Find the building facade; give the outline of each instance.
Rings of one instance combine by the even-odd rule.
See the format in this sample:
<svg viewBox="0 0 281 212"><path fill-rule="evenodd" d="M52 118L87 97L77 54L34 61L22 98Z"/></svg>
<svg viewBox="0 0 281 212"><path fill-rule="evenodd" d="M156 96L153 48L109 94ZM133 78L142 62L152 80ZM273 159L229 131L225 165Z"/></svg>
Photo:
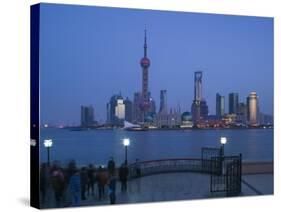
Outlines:
<svg viewBox="0 0 281 212"><path fill-rule="evenodd" d="M247 98L247 117L248 125L253 126L258 126L259 124L259 108L258 97L256 92L251 92Z"/></svg>
<svg viewBox="0 0 281 212"><path fill-rule="evenodd" d="M159 128L173 128L180 127L181 123L182 123L181 118L181 113L177 111L174 110L173 112L171 109L170 113L158 113L155 117L156 126Z"/></svg>
<svg viewBox="0 0 281 212"><path fill-rule="evenodd" d="M125 118L125 106L123 97L122 97L120 93L119 95L113 95L110 99L109 103L107 103L107 124L115 125L119 126L124 124L123 123Z"/></svg>
<svg viewBox="0 0 281 212"><path fill-rule="evenodd" d="M221 96L218 92L216 95L216 116L221 117L223 117L225 113L225 100L224 96Z"/></svg>
<svg viewBox="0 0 281 212"><path fill-rule="evenodd" d="M208 118L207 117L209 112L206 100L203 99L202 90L202 80L203 76L202 71L196 71L194 74L194 99L191 107L192 119L195 126L199 123L200 120Z"/></svg>
<svg viewBox="0 0 281 212"><path fill-rule="evenodd" d="M133 120L133 104L131 100L130 101L128 97L127 97L124 102L125 106L125 120L129 122L132 122Z"/></svg>
<svg viewBox="0 0 281 212"><path fill-rule="evenodd" d="M90 126L94 125L94 110L92 106L91 105L89 106L81 106L81 126L84 127L90 127Z"/></svg>
<svg viewBox="0 0 281 212"><path fill-rule="evenodd" d="M160 104L159 113L168 113L167 102L167 90L160 90Z"/></svg>
<svg viewBox="0 0 281 212"><path fill-rule="evenodd" d="M238 109L239 98L238 93L230 93L229 96L229 114L236 114Z"/></svg>
<svg viewBox="0 0 281 212"><path fill-rule="evenodd" d="M241 102L238 104L237 117L237 123L242 123L240 124L246 125L247 123L247 105L245 103Z"/></svg>

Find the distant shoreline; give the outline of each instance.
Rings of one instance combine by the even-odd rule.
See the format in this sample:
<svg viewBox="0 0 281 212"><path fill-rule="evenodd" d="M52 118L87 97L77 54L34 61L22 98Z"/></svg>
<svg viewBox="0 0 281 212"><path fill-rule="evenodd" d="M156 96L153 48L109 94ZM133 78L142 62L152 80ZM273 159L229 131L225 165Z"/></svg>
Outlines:
<svg viewBox="0 0 281 212"><path fill-rule="evenodd" d="M274 130L274 127L239 127L221 128L143 128L142 130L126 129L119 127L113 128L115 127L41 127L41 129L64 129L72 131L78 131L97 130L120 130L136 132L155 131L181 131L206 130L250 130L255 129L264 130L271 129L269 130Z"/></svg>

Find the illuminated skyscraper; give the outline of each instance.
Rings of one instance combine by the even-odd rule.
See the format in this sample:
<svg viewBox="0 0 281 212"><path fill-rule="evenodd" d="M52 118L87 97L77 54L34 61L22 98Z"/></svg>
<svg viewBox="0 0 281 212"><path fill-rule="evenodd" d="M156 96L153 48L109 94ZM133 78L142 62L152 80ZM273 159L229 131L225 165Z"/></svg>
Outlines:
<svg viewBox="0 0 281 212"><path fill-rule="evenodd" d="M167 105L167 91L165 90L160 90L160 104L159 113L166 113L168 112Z"/></svg>
<svg viewBox="0 0 281 212"><path fill-rule="evenodd" d="M251 126L257 126L259 123L259 119L258 121L259 115L259 108L258 97L256 93L257 92L251 92L247 98L247 116L248 124Z"/></svg>
<svg viewBox="0 0 281 212"><path fill-rule="evenodd" d="M125 118L125 106L123 98L121 95L121 94L117 95L113 95L110 99L110 101L107 105L107 123L115 125L122 125Z"/></svg>
<svg viewBox="0 0 281 212"><path fill-rule="evenodd" d="M125 106L124 101L122 97L118 97L117 99L117 103L115 107L115 116L120 120L124 120L125 118Z"/></svg>
<svg viewBox="0 0 281 212"><path fill-rule="evenodd" d="M216 95L216 116L220 117L224 116L225 112L225 100L224 96L221 96L218 92Z"/></svg>

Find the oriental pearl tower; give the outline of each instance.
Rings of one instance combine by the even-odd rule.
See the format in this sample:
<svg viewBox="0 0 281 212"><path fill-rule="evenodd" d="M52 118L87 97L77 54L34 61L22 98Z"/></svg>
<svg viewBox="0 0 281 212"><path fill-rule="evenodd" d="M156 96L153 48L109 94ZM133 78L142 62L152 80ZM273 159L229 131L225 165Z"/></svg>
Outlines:
<svg viewBox="0 0 281 212"><path fill-rule="evenodd" d="M142 68L142 99L140 103L140 109L142 113L142 121L144 121L144 119L148 112L150 108L149 94L148 87L148 69L150 65L150 61L148 57L147 56L147 43L146 30L145 28L144 35L144 57L140 60L140 64Z"/></svg>

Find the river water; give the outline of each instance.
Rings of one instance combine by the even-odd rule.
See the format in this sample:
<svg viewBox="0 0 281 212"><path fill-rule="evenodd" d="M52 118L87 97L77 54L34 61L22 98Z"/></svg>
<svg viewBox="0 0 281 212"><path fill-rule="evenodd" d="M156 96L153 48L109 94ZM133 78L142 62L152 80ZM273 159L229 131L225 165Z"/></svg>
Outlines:
<svg viewBox="0 0 281 212"><path fill-rule="evenodd" d="M140 161L170 158L199 158L201 155L201 147L220 147L220 137L227 137L228 142L225 146L225 155L238 155L240 152L244 161L273 161L273 129L237 129L207 130L190 130L162 131L158 130L137 132L120 130L121 129L111 130L97 130L71 131L68 129L42 128L40 134L40 156L41 162L47 161L47 151L43 144L44 139L49 138L53 139L53 145L50 150L51 161L58 160L63 164L74 158L78 165L84 165L91 163L105 165L111 156L113 156L118 165L124 161L125 151L122 140L124 138L129 138L131 142L128 148L128 159L129 163L134 161L137 157Z"/></svg>

